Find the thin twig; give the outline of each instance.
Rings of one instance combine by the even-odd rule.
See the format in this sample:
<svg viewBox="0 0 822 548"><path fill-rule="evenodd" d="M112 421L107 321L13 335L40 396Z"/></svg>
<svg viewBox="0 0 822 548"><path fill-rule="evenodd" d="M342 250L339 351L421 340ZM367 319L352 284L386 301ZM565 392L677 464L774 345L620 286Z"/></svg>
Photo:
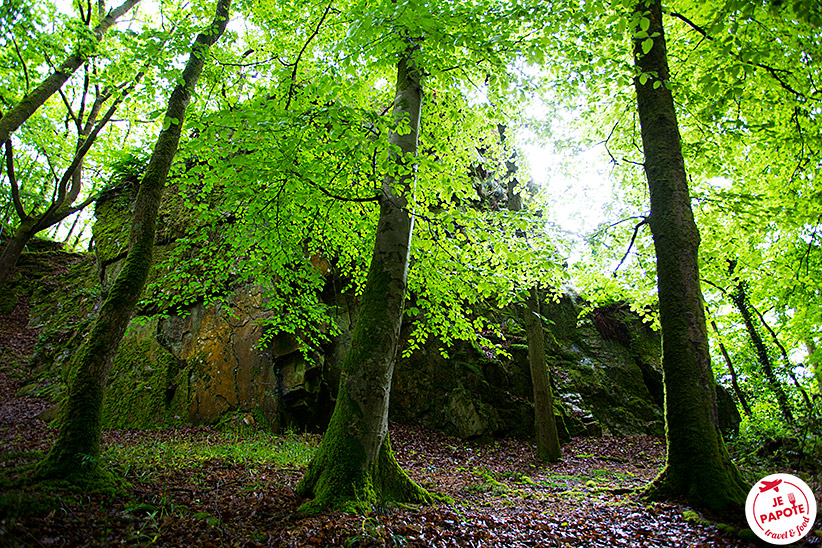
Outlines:
<svg viewBox="0 0 822 548"><path fill-rule="evenodd" d="M648 217L644 217L639 223L635 225L629 245L624 254L622 258L614 270L612 274L613 277L616 277L618 271L627 258L634 244L638 234L640 228L648 224Z"/></svg>
<svg viewBox="0 0 822 548"><path fill-rule="evenodd" d="M309 45L319 32L322 25L331 9L334 0L330 0L330 1L323 13L321 18L316 27L303 46L298 55L293 67L285 108L285 111L289 109L293 94L293 92L296 80L296 76L300 60Z"/></svg>

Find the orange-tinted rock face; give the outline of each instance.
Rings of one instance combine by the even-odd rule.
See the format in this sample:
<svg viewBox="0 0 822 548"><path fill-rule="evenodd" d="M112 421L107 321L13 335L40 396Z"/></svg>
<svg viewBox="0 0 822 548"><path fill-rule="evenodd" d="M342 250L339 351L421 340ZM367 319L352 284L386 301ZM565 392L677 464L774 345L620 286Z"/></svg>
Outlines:
<svg viewBox="0 0 822 548"><path fill-rule="evenodd" d="M213 422L228 411L262 408L269 421L276 423L277 378L273 371L270 352L261 347L260 341L264 331L260 323L269 313L263 307L261 290L253 288L239 288L226 303L208 306L200 304L190 307L185 315L172 316L162 321L158 328L157 338L180 360L188 364L189 379L187 417L189 421L197 423Z"/></svg>

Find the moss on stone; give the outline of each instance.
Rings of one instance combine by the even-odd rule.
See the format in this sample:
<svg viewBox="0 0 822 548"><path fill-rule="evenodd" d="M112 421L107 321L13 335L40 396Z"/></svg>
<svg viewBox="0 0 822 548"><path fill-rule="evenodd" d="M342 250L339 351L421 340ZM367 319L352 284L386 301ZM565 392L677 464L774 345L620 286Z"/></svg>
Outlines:
<svg viewBox="0 0 822 548"><path fill-rule="evenodd" d="M132 330L124 338L115 357L111 374L111 381L106 390L104 401L102 423L104 428L133 428L148 429L161 427L173 422L173 417L178 416L182 413L182 409L173 407L174 403L181 407L182 402L169 397L169 391L175 392L175 379L180 368L179 362L174 356L147 337L140 336L139 330Z"/></svg>
<svg viewBox="0 0 822 548"><path fill-rule="evenodd" d="M102 265L123 254L127 250L130 226L128 220L131 216L131 211L137 190L137 185L125 185L111 189L102 195L95 205L95 211L96 221L92 228L95 250L98 260Z"/></svg>
<svg viewBox="0 0 822 548"><path fill-rule="evenodd" d="M0 297L0 315L7 315L13 312L16 306L17 302L17 295L10 291L5 291Z"/></svg>

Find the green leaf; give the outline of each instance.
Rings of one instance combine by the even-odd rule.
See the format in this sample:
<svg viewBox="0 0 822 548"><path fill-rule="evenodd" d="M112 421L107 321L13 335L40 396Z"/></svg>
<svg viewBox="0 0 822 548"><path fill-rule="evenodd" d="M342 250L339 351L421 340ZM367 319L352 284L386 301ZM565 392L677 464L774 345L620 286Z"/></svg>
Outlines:
<svg viewBox="0 0 822 548"><path fill-rule="evenodd" d="M180 120L177 118L173 118L165 117L163 121L163 130L167 130L168 129L173 125L179 124Z"/></svg>
<svg viewBox="0 0 822 548"><path fill-rule="evenodd" d="M651 50L653 47L654 43L652 38L648 38L641 43L641 47L643 54L648 54Z"/></svg>

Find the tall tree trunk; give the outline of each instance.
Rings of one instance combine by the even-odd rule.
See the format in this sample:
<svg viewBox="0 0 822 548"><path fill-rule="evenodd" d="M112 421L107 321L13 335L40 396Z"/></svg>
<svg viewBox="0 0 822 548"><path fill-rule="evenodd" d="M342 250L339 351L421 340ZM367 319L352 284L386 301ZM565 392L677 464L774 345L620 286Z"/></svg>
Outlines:
<svg viewBox="0 0 822 548"><path fill-rule="evenodd" d="M0 118L0 143L4 143L26 120L56 92L87 59L94 52L93 48L80 47L78 51L68 56L57 68L32 91L22 99L19 103ZM116 21L120 17L130 10L140 0L126 0L123 4L111 10L93 30L95 38L99 43L105 33Z"/></svg>
<svg viewBox="0 0 822 548"><path fill-rule="evenodd" d="M662 366L664 375L667 458L663 471L646 490L646 495L653 498L684 497L690 504L719 511L737 510L744 506L748 489L726 451L719 429L714 377L711 369L705 316L698 271L698 249L700 237L693 217L675 109L669 85L669 74L660 0L639 2L636 13L651 24L645 33L637 24L633 41L634 58L639 74L634 80L651 205L649 223L653 236L657 262L658 291L663 348Z"/></svg>
<svg viewBox="0 0 822 548"><path fill-rule="evenodd" d="M754 306L749 302L750 309L755 313L777 347L782 358L783 366L785 371L791 379L794 385L802 397L809 414L815 414L815 409L807 392L803 387L797 378L794 372L794 366L790 360L786 349L773 329L768 323L762 313Z"/></svg>
<svg viewBox="0 0 822 548"><path fill-rule="evenodd" d="M558 462L561 457L561 451L555 419L552 392L547 368L543 328L542 324L538 286L534 285L530 289L524 318L528 347L529 365L533 389L537 454L539 459L546 462Z"/></svg>
<svg viewBox="0 0 822 548"><path fill-rule="evenodd" d="M742 281L736 283L735 291L730 296L732 301L740 313L749 336L756 352L758 362L771 390L775 396L782 415L787 422L792 424L794 420L789 401L781 383L775 374L772 362L767 348L754 323L744 284Z"/></svg>
<svg viewBox="0 0 822 548"><path fill-rule="evenodd" d="M367 511L373 503L383 500L422 502L430 500L428 493L417 485L402 471L391 450L387 422L389 398L402 321L410 247L414 219L407 207L415 182L414 155L416 157L422 98L421 76L413 58L419 47L411 43L398 60L393 117L395 121L407 119L408 134L390 133L391 156L397 168L395 174L386 175L383 183L379 218L373 254L349 352L342 369L336 405L328 428L318 451L297 487L299 496L314 498L300 508L306 512L318 512L329 506L350 510Z"/></svg>
<svg viewBox="0 0 822 548"><path fill-rule="evenodd" d="M721 354L722 354L731 376L731 381L733 389L747 417L751 417L752 413L746 397L738 383L738 380L735 368L731 359L723 342L715 320L712 317L710 324L713 330L716 335Z"/></svg>
<svg viewBox="0 0 822 548"><path fill-rule="evenodd" d="M537 457L544 462L558 462L561 458L561 449L554 412L553 398L546 359L544 335L541 317L539 288L537 283L529 289L529 296L526 300L523 318L528 346L529 368L532 382L535 417L535 429L537 452ZM522 211L522 197L516 190L518 183L516 176L518 168L515 151L506 162L507 176L507 201L509 211ZM505 126L499 125L498 129L503 146L505 146Z"/></svg>
<svg viewBox="0 0 822 548"><path fill-rule="evenodd" d="M186 108L206 61L210 47L219 39L227 24L230 0L218 0L215 17L208 30L198 35L194 43L180 83L175 87L170 97L165 118L172 121L167 129L160 132L137 195L130 233L128 253L125 262L100 310L88 337L73 359L67 397L60 409L58 439L49 454L39 463L35 473L38 478L64 478L77 482L93 481L101 472L99 464L101 433L102 401L112 362L148 275L151 264L158 211L168 172L177 149Z"/></svg>

